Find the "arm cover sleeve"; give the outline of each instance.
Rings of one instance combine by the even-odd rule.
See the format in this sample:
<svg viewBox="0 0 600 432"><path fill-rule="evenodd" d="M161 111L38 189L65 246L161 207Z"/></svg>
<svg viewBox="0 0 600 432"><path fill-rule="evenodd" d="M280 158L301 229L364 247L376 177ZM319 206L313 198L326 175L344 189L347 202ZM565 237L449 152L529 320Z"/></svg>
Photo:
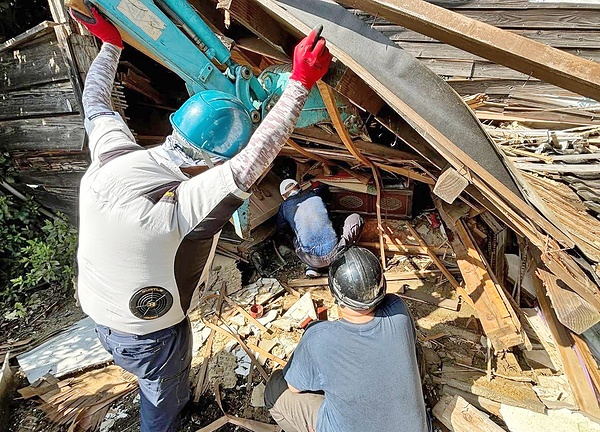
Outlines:
<svg viewBox="0 0 600 432"><path fill-rule="evenodd" d="M84 88L82 96L82 100L85 116L88 119L96 114L104 112L112 111L111 93L119 59L122 49L109 43L104 43L98 55L95 59L90 67L86 77Z"/></svg>
<svg viewBox="0 0 600 432"><path fill-rule="evenodd" d="M230 161L230 165L235 180L240 189L247 191L269 166L291 135L308 96L309 91L298 81L290 80L279 100L253 134L247 146Z"/></svg>

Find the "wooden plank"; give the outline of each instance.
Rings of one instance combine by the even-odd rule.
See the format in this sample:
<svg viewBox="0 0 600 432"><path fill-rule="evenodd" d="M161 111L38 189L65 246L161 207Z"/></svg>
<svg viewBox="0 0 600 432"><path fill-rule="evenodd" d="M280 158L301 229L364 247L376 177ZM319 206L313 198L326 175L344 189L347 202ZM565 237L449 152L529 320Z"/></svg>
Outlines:
<svg viewBox="0 0 600 432"><path fill-rule="evenodd" d="M406 223L405 225L419 244L421 248L425 249L427 254L442 273L448 280L454 288L458 288L460 285L453 276L448 270L443 263L426 243L424 240L412 226L410 223Z"/></svg>
<svg viewBox="0 0 600 432"><path fill-rule="evenodd" d="M600 17L600 10L578 10L573 8L561 9L552 8L540 9L497 9L497 13L493 14L486 10L468 9L464 8L459 11L446 11L461 16L503 29L535 29L539 28L546 29L558 29L597 30ZM386 24L390 21L394 23L415 29L402 22L395 21L389 18L386 13L379 13L374 21L374 25ZM385 8L396 5L398 0L388 0L383 3ZM362 0L343 0L347 1L364 1ZM369 13L374 9L370 8Z"/></svg>
<svg viewBox="0 0 600 432"><path fill-rule="evenodd" d="M529 383L515 381L496 376L489 382L485 373L470 370L449 364L444 363L442 371L441 379L434 378L434 382L437 381L445 385L503 404L524 408L534 412L543 413L546 411L546 407L540 400Z"/></svg>
<svg viewBox="0 0 600 432"><path fill-rule="evenodd" d="M443 395L433 409L433 414L450 430L456 432L471 432L475 430L482 432L501 432L504 430L492 421L487 415L480 411L460 396L456 396Z"/></svg>
<svg viewBox="0 0 600 432"><path fill-rule="evenodd" d="M63 81L69 78L69 68L54 34L51 34L38 39L32 44L27 45L21 49L9 50L0 53L0 92L4 93L9 90L19 89L55 81Z"/></svg>
<svg viewBox="0 0 600 432"><path fill-rule="evenodd" d="M550 331L556 343L565 373L576 401L582 411L600 420L600 406L596 395L588 380L586 372L573 348L573 341L569 332L559 321L545 292L541 281L537 276L532 274L532 278L535 288L538 302ZM542 263L536 258L536 263L539 267Z"/></svg>
<svg viewBox="0 0 600 432"><path fill-rule="evenodd" d="M574 345L580 357L584 362L588 373L593 383L597 393L597 395L600 390L600 370L598 365L591 351L589 346L583 338L576 334L570 333L574 341Z"/></svg>
<svg viewBox="0 0 600 432"><path fill-rule="evenodd" d="M516 34L556 48L590 48L592 49L600 47L600 31L596 30L588 30L566 29L557 30L535 29L510 29L509 31ZM403 27L390 24L388 25L375 25L374 28L389 37L396 42L410 42L417 43L421 42L434 43L440 43L435 39L430 37Z"/></svg>
<svg viewBox="0 0 600 432"><path fill-rule="evenodd" d="M503 0L499 2L492 0L473 0L468 2L452 4L448 8L460 10L464 8L491 9L546 9L550 8L565 9L570 9L577 8L577 10L596 10L600 8L600 3L593 0L586 0L580 1L570 0L566 1L562 0L546 1L509 0Z"/></svg>
<svg viewBox="0 0 600 432"><path fill-rule="evenodd" d="M514 162L514 165L518 168L525 171L548 173L565 173L588 174L600 174L600 165L596 164L544 164L532 163Z"/></svg>
<svg viewBox="0 0 600 432"><path fill-rule="evenodd" d="M447 385L443 385L440 394L445 395L451 395L449 396L457 395L462 397L466 400L471 404L475 406L479 409L495 415L500 418L502 418L500 411L501 404L499 403L483 397L475 395L469 392L460 390L453 387Z"/></svg>
<svg viewBox="0 0 600 432"><path fill-rule="evenodd" d="M65 116L34 118L0 122L0 141L5 145L8 150L41 150L56 149L77 150L81 150L84 140L85 133L80 115L66 115Z"/></svg>
<svg viewBox="0 0 600 432"><path fill-rule="evenodd" d="M289 33L283 29L281 25L264 11L249 0L226 0L217 2L218 8L228 10L235 19L274 48L284 53L292 53L296 42L294 38Z"/></svg>
<svg viewBox="0 0 600 432"><path fill-rule="evenodd" d="M496 350L506 349L524 342L517 316L510 303L503 298L502 288L494 282L485 265L484 259L479 253L462 220L454 222L448 214L446 205L441 205L436 199L436 205L441 216L445 223L451 245L456 256L457 262L465 283L465 289L472 300L486 335L491 341Z"/></svg>
<svg viewBox="0 0 600 432"><path fill-rule="evenodd" d="M50 171L46 172L34 171L20 171L17 176L20 182L23 182L30 185L35 185L42 186L46 188L66 188L77 189L85 172L86 171Z"/></svg>
<svg viewBox="0 0 600 432"><path fill-rule="evenodd" d="M425 248L419 245L405 244L399 245L388 242L384 243L385 250L399 255L428 255L428 251L436 255L442 256L452 251L448 248L442 247L429 247ZM379 243L374 242L361 241L357 244L368 248L379 248Z"/></svg>
<svg viewBox="0 0 600 432"><path fill-rule="evenodd" d="M541 343L550 360L552 370L561 371L563 370L561 358L554 340L543 317L537 309L531 308L522 308L521 310L539 342Z"/></svg>
<svg viewBox="0 0 600 432"><path fill-rule="evenodd" d="M6 120L34 116L49 116L53 114L61 114L76 113L78 110L78 105L70 80L61 82L51 83L20 90L16 90L5 92L0 95L0 120Z"/></svg>
<svg viewBox="0 0 600 432"><path fill-rule="evenodd" d="M51 21L43 21L43 22L28 30L0 44L0 52L2 52L10 49L10 50L30 42L36 39L46 35L52 32L52 27L58 24Z"/></svg>
<svg viewBox="0 0 600 432"><path fill-rule="evenodd" d="M581 30L586 29L597 30L600 19L600 10L556 9L535 9L513 10L503 10L498 14L491 14L487 11L481 10L472 10L464 9L460 11L463 16L491 25L503 28L531 28L554 29L574 29Z"/></svg>
<svg viewBox="0 0 600 432"><path fill-rule="evenodd" d="M565 326L579 335L600 321L600 312L567 287L552 274L542 269L537 269L536 274L542 281L550 298L555 312L559 321Z"/></svg>
<svg viewBox="0 0 600 432"><path fill-rule="evenodd" d="M600 12L559 10L540 10L503 11L501 16L461 9L461 14L447 10L421 0L339 0L342 4L372 13L446 43L523 73L600 101L600 64L576 57L551 47L503 30L493 26L509 22L511 27L539 27L538 23L542 23L541 27L548 28L548 23L564 23L572 28L582 29L586 28L597 29L600 18Z"/></svg>
<svg viewBox="0 0 600 432"><path fill-rule="evenodd" d="M438 43L408 42L395 42L406 51L410 53L417 58L422 59L444 59L458 61L472 60L477 63L490 64L489 60L455 47L446 44ZM582 48L562 48L561 51L589 60L597 62L600 57L600 44L596 47L588 49ZM478 73L473 73L474 78L478 76Z"/></svg>
<svg viewBox="0 0 600 432"><path fill-rule="evenodd" d="M470 79L488 79L521 80L526 81L530 75L525 74L503 66L487 62L479 62L470 60L452 59L439 59L425 58L419 60L435 73L443 77Z"/></svg>

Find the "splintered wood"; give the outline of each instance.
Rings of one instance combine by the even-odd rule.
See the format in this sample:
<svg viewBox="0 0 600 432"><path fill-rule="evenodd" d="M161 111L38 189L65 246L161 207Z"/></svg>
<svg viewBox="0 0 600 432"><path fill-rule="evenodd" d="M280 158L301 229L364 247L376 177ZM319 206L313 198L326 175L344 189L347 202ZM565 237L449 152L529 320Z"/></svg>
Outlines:
<svg viewBox="0 0 600 432"><path fill-rule="evenodd" d="M19 390L20 395L27 399L34 397L39 397L44 401L40 407L48 416L52 420L60 425L69 426L69 432L78 429L93 431L97 430L113 402L125 395L137 389L137 379L131 374L116 366L108 366L102 369L94 370L77 376L60 381L49 374L29 386Z"/></svg>
<svg viewBox="0 0 600 432"><path fill-rule="evenodd" d="M450 233L449 240L456 256L457 262L465 283L464 289L472 301L487 337L491 340L493 347L497 350L503 350L520 344L524 342L521 325L513 308L502 289L492 278L483 257L471 237L464 223L461 219L453 221L447 213L444 206L439 203L438 210Z"/></svg>
<svg viewBox="0 0 600 432"><path fill-rule="evenodd" d="M559 321L575 333L580 334L600 321L600 312L594 308L552 274L542 269L537 269L536 274L542 281L552 302L553 307Z"/></svg>
<svg viewBox="0 0 600 432"><path fill-rule="evenodd" d="M489 416L480 411L460 396L454 396L444 395L433 409L433 413L449 430L456 432L471 432L475 430L482 432L501 432L504 430L489 419Z"/></svg>

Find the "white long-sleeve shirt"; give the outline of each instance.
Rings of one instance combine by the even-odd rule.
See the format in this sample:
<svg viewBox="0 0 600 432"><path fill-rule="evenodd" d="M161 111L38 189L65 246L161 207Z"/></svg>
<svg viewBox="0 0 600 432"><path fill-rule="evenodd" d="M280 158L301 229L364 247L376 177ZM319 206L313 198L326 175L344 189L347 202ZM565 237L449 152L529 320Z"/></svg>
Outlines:
<svg viewBox="0 0 600 432"><path fill-rule="evenodd" d="M121 117L111 109L110 95L121 49L111 44L104 44L88 73L82 100L86 117L85 126L89 136L89 148L92 161L81 182L80 191L79 262L78 296L82 308L95 322L125 333L145 334L177 324L185 317L193 301L195 290L210 266L209 254L214 245L214 236L249 195L245 192L271 163L290 135L309 92L299 83L292 80L278 102L255 132L247 146L231 160L192 178L187 177L175 162L164 157L164 152L140 148Z"/></svg>

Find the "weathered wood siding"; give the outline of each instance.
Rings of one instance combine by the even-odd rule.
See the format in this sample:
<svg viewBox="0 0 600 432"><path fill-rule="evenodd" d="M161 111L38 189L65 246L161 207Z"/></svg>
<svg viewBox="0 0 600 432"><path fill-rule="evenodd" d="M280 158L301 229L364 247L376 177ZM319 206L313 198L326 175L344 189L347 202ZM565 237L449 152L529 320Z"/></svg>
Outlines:
<svg viewBox="0 0 600 432"><path fill-rule="evenodd" d="M519 0L469 0L465 1L431 1L433 3L469 17L518 34L589 60L600 62L600 3L551 2ZM519 92L535 92L559 95L571 95L567 91L531 78L525 74L512 70L405 28L357 11L359 15L376 29L388 36L400 46L422 61L435 72L446 79L462 96L481 92L500 99Z"/></svg>
<svg viewBox="0 0 600 432"><path fill-rule="evenodd" d="M83 149L85 136L80 104L79 72L73 70L73 60L68 58L72 49L65 45L64 38L58 37L57 29L62 30L55 23L44 22L30 30L0 45L0 147L9 151L19 170L19 179L22 183L38 186L34 190L41 202L56 210L64 211L74 218L77 210L77 193L79 181L88 163Z"/></svg>

